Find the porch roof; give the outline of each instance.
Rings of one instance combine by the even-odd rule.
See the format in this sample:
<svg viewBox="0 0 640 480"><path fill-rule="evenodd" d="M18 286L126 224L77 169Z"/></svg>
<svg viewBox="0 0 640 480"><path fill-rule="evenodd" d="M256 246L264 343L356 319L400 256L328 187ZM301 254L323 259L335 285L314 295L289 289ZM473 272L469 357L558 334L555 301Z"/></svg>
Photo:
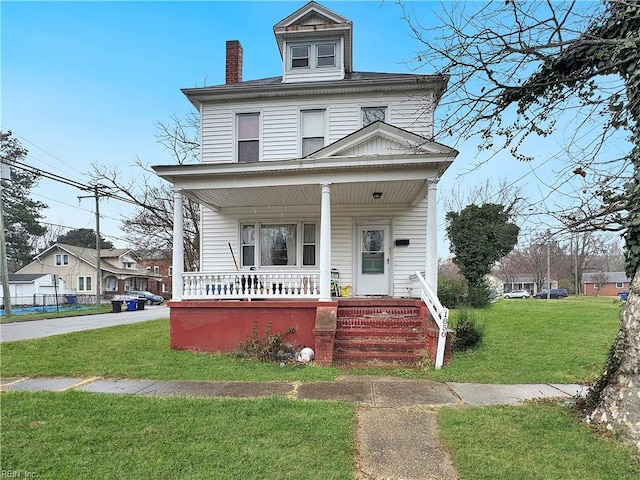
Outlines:
<svg viewBox="0 0 640 480"><path fill-rule="evenodd" d="M158 175L172 183L175 188L191 199L214 209L249 206L320 205L318 184L331 183L331 203L351 205L384 204L416 205L426 194L427 183L437 181L459 153L454 149L382 122L375 122L370 125L350 134L304 158L250 163L208 163L184 165L164 165L152 167ZM386 146L380 154L362 155L359 150L362 145L381 140ZM374 192L382 193L377 198L373 196Z"/></svg>
<svg viewBox="0 0 640 480"><path fill-rule="evenodd" d="M453 160L439 154L416 154L400 158L393 158L389 156L361 157L339 157L262 162L257 164L227 163L153 167L159 176L169 181L185 195L195 201L209 206L214 209L245 206L320 205L318 184L331 183L331 204L396 204L415 205L425 196L428 181L436 181ZM383 193L379 200L373 197L374 192Z"/></svg>

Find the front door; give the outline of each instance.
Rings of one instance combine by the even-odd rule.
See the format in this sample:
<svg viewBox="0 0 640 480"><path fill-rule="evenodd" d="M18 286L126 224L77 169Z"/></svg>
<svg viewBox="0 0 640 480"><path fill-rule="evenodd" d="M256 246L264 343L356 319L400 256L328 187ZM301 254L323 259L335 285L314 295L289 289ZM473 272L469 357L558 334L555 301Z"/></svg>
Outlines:
<svg viewBox="0 0 640 480"><path fill-rule="evenodd" d="M379 225L373 226L362 226L358 227L357 247L357 276L356 295L388 295L389 291L389 226Z"/></svg>

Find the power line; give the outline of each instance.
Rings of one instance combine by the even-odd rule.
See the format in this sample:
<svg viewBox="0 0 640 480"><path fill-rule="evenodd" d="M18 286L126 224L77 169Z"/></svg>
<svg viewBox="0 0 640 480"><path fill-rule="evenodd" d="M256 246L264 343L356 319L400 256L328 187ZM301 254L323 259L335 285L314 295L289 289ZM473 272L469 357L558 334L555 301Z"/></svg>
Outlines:
<svg viewBox="0 0 640 480"><path fill-rule="evenodd" d="M20 138L26 142L32 145L41 151L45 153L61 163L72 169L72 171L76 171L76 168L70 165L63 160L47 151L33 142L20 135L16 135Z"/></svg>

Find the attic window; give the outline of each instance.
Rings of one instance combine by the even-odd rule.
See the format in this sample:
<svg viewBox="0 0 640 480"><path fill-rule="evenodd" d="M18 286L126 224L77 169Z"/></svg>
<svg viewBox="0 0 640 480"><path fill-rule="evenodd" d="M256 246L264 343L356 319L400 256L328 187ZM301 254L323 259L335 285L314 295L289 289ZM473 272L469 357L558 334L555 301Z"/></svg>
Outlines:
<svg viewBox="0 0 640 480"><path fill-rule="evenodd" d="M54 262L55 266L61 266L68 265L69 263L69 255L67 254L56 254L54 258Z"/></svg>
<svg viewBox="0 0 640 480"><path fill-rule="evenodd" d="M316 61L317 67L335 67L335 52L336 46L335 42L330 44L321 44L317 45L317 57Z"/></svg>
<svg viewBox="0 0 640 480"><path fill-rule="evenodd" d="M376 121L385 121L386 113L386 107L363 107L362 110L362 126L364 127Z"/></svg>
<svg viewBox="0 0 640 480"><path fill-rule="evenodd" d="M309 54L310 48L307 44L302 46L291 46L291 68L309 68Z"/></svg>

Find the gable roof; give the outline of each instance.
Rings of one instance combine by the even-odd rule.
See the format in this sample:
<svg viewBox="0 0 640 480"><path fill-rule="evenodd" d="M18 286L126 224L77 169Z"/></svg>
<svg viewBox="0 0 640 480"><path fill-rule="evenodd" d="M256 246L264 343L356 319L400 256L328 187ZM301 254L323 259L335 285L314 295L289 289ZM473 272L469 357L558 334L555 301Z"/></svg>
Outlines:
<svg viewBox="0 0 640 480"><path fill-rule="evenodd" d="M627 276L625 272L589 272L587 273L583 273L582 278L582 283L595 283L595 279L600 275L606 275L606 283L629 283L632 281Z"/></svg>
<svg viewBox="0 0 640 480"><path fill-rule="evenodd" d="M145 269L121 269L111 264L107 259L116 258L133 251L129 249L101 249L100 254L100 258L106 260L101 262L101 270L116 274L121 274L135 276L153 276L150 272ZM36 259L41 258L50 253L50 251L57 248L70 254L91 266L95 267L97 263L97 252L95 249L60 243L56 243L36 256Z"/></svg>
<svg viewBox="0 0 640 480"><path fill-rule="evenodd" d="M349 73L352 69L352 21L313 1L311 1L276 24L273 28L280 53L284 59L284 45L287 41L326 37L328 34L334 37L341 36L344 41L344 57L345 71Z"/></svg>
<svg viewBox="0 0 640 480"><path fill-rule="evenodd" d="M306 156L305 158L326 158L336 156L360 156L355 150L369 145L373 147L378 154L387 156L414 154L435 154L439 156L451 156L452 159L459 153L454 149L432 141L427 138L388 124L382 121L376 121Z"/></svg>

